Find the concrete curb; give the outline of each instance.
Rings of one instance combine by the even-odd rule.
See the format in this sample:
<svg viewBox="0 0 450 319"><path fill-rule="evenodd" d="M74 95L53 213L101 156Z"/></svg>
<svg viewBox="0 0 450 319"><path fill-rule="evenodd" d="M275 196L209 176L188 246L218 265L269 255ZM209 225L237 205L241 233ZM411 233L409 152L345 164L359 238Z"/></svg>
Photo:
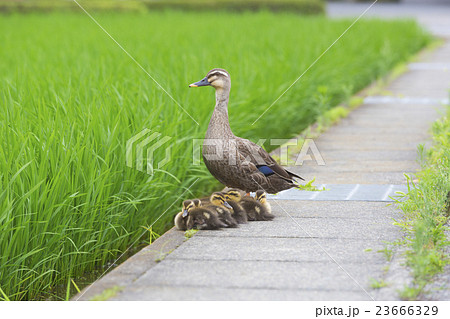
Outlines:
<svg viewBox="0 0 450 319"><path fill-rule="evenodd" d="M91 300L96 296L107 290L128 285L136 280L150 269L156 265L169 254L187 240L183 232L179 231L174 227L166 232L153 243L145 247L110 272L105 275L100 279L85 288L78 294L71 299L73 301L84 301Z"/></svg>

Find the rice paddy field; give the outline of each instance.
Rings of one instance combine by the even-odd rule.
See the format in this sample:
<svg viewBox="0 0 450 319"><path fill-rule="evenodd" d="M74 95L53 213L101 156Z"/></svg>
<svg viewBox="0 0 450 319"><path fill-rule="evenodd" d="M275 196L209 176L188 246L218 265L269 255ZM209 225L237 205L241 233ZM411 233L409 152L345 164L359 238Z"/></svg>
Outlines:
<svg viewBox="0 0 450 319"><path fill-rule="evenodd" d="M212 67L226 68L232 76L232 90L229 108L231 126L235 133L255 141L261 138L290 138L314 122L318 115L344 100L426 45L432 39L412 21L360 21L331 49L266 113L253 125L260 114L353 22L348 20L330 20L324 17L307 17L284 13L189 13L166 11L157 13L95 13L97 20L185 110L178 105L84 13L11 14L0 17L0 299L29 300L53 298L57 289L84 275L100 270L133 243L136 248L148 243L152 233L144 229L155 223L151 230L160 234L169 228L181 203L180 194L185 198L203 195L219 186L203 165L195 165L192 160L192 140L204 136L214 104L213 88L188 89L188 84L203 78ZM145 128L172 138L154 156L160 157L170 148L170 161L151 175L126 165L126 142Z"/></svg>

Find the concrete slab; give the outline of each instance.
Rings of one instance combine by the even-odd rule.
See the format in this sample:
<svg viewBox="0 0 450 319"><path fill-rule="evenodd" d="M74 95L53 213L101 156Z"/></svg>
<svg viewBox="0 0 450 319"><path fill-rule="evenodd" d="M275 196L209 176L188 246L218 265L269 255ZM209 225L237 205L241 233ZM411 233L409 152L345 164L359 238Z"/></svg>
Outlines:
<svg viewBox="0 0 450 319"><path fill-rule="evenodd" d="M309 262L245 261L179 260L168 259L159 265L153 268L132 285L124 291L142 287L159 286L178 287L176 286L207 287L258 289L280 289L294 290L317 289L329 290L362 291L360 286L367 287L369 282L366 274L378 271L380 265L366 264L355 264L347 263L342 265L345 271L338 265L332 262Z"/></svg>
<svg viewBox="0 0 450 319"><path fill-rule="evenodd" d="M318 261L329 262L330 258L327 253L333 257L338 263L373 263L386 264L386 260L384 256L377 251L384 249L384 244L375 240L359 239L339 239L285 238L274 238L266 237L257 239L250 237L246 238L236 237L213 237L205 240L199 236L195 236L194 238L168 256L167 259L192 260L265 261L279 261L316 262ZM347 247L353 247L349 253ZM322 247L327 251L325 253L320 247Z"/></svg>
<svg viewBox="0 0 450 319"><path fill-rule="evenodd" d="M237 228L218 231L203 231L195 236L208 237L254 237L267 238L274 237L283 238L287 237L292 238L331 238L354 239L363 239L369 237L374 240L387 241L391 241L397 239L400 234L397 228L392 225L391 222L381 223L379 219L372 219L362 220L350 218L348 219L341 218L337 219L311 218L299 218L279 217L270 222L251 222L244 226Z"/></svg>
<svg viewBox="0 0 450 319"><path fill-rule="evenodd" d="M361 219L372 219L383 218L389 221L393 218L399 218L395 205L384 202L372 202L350 201L322 201L318 203L314 201L301 201L278 200L274 201L271 201L272 211L273 214L278 217L285 217L286 215L285 210L293 217L310 218L320 218L331 219L338 218Z"/></svg>
<svg viewBox="0 0 450 319"><path fill-rule="evenodd" d="M406 73L395 80L389 85L389 91L396 95L417 98L440 99L448 99L448 95L447 91L450 83L450 72L437 70L411 70Z"/></svg>

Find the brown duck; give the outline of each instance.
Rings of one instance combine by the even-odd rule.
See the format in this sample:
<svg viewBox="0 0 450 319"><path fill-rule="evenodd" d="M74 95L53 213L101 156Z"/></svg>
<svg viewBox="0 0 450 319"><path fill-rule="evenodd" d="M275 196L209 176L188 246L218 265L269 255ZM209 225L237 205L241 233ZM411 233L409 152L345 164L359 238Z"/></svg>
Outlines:
<svg viewBox="0 0 450 319"><path fill-rule="evenodd" d="M273 194L297 186L293 178L304 179L299 176L284 169L262 148L249 140L235 136L231 130L228 117L228 104L231 85L230 75L226 70L217 68L208 72L205 78L198 82L191 84L190 87L211 86L216 89L216 104L208 127L203 145L203 159L210 173L220 182L230 188L238 188L248 193L262 189L266 192Z"/></svg>

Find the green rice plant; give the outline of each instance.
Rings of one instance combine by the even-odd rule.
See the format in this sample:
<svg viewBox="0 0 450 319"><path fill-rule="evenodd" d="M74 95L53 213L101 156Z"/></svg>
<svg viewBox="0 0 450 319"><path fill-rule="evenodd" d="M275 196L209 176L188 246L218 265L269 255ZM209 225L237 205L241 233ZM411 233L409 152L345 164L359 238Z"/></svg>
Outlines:
<svg viewBox="0 0 450 319"><path fill-rule="evenodd" d="M161 234L170 227L183 199L201 196L220 186L203 166L194 164L192 158L192 140L203 138L214 104L214 92L209 88L190 90L187 85L201 78L213 67L224 67L230 72L233 85L229 109L231 126L236 134L256 141L260 138L290 138L310 125L320 114L348 97L349 91L356 92L385 73L394 65L429 43L430 39L413 21L360 21L252 126L252 124L348 26L352 21L262 12L257 14L187 13L165 11L145 14L96 14L99 23L183 106L185 112L175 103L85 14L59 13L2 16L0 20L0 99L2 107L0 114L0 285L2 299L20 300L47 299L56 290L66 286L69 278L88 277L116 258L135 242L134 251L148 243L142 225L152 226L152 231ZM126 165L126 142L146 128L172 139L154 153L154 159L164 158L166 148L170 150L170 161L151 175ZM186 112L200 124L195 123Z"/></svg>
<svg viewBox="0 0 450 319"><path fill-rule="evenodd" d="M320 14L324 12L324 1L320 0L162 0L129 0L125 1L121 0L78 0L77 2L90 12L108 11L127 12L140 12L173 9L171 10L190 11L230 11L237 12L248 11L269 10L277 12L285 11L306 14ZM36 12L67 11L78 11L79 7L73 0L0 0L0 12L4 12L8 13L17 12L25 13Z"/></svg>
<svg viewBox="0 0 450 319"><path fill-rule="evenodd" d="M319 14L324 13L325 6L324 1L320 0L167 0L163 1L153 0L146 0L144 3L146 4L149 10L173 9L187 11L223 11L242 12L249 11L268 10L276 12L292 12L304 14Z"/></svg>

